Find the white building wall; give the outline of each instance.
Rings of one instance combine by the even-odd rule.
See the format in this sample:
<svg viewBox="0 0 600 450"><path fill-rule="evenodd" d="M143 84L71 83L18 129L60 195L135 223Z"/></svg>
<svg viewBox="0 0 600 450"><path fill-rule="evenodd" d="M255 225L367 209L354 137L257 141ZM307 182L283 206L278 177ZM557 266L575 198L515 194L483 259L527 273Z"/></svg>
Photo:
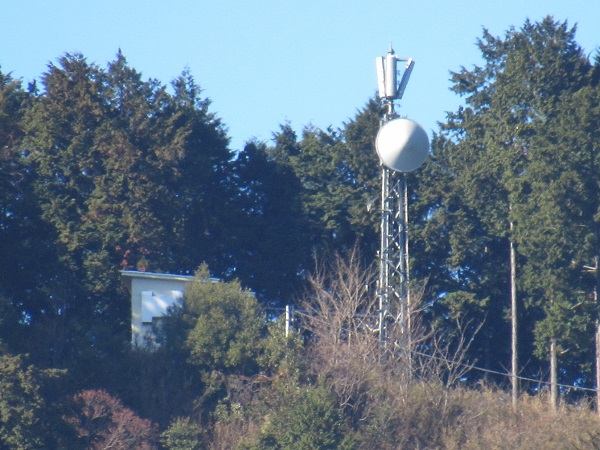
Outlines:
<svg viewBox="0 0 600 450"><path fill-rule="evenodd" d="M187 276L131 271L122 271L121 273L131 293L131 311L132 345L137 346L145 346L152 337L152 321L165 315L169 307L181 299L189 282L194 278L191 276Z"/></svg>

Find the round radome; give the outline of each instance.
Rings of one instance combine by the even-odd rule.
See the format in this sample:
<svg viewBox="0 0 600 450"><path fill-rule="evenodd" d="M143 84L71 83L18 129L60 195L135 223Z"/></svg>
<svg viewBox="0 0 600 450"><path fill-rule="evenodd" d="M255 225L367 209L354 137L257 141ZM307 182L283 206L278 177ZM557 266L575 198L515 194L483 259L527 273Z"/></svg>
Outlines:
<svg viewBox="0 0 600 450"><path fill-rule="evenodd" d="M376 150L382 162L389 168L401 172L409 172L418 169L426 160L429 154L429 140L426 132L420 125L409 119L395 119L388 122L380 128L376 140Z"/></svg>

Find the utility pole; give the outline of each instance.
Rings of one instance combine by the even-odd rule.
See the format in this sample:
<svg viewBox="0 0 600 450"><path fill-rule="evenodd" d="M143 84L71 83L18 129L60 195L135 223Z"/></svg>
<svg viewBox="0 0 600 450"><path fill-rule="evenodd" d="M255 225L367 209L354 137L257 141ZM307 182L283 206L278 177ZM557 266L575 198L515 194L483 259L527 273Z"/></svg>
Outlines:
<svg viewBox="0 0 600 450"><path fill-rule="evenodd" d="M285 308L285 337L288 338L291 334L292 322L293 324L294 318L294 307L291 305L286 305Z"/></svg>
<svg viewBox="0 0 600 450"><path fill-rule="evenodd" d="M512 407L516 413L518 406L518 394L519 390L518 369L518 323L517 300L516 273L516 252L513 233L514 224L511 220L510 225L509 247L510 253L510 286L511 308L511 376L512 398Z"/></svg>

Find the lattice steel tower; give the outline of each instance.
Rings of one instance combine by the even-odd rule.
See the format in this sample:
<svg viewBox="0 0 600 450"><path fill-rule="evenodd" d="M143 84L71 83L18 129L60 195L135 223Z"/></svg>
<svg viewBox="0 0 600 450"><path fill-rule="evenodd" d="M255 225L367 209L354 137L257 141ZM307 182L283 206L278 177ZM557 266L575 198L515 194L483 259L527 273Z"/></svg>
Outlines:
<svg viewBox="0 0 600 450"><path fill-rule="evenodd" d="M408 285L409 277L408 263L407 204L407 190L405 173L415 170L425 162L429 152L429 142L426 132L416 123L410 120L398 118L394 102L401 99L409 79L414 63L413 59L398 58L391 47L387 55L376 59L378 86L378 94L385 111L376 140L376 147L381 163L381 236L379 260L379 283L378 287L379 305L379 340L386 341L388 323L400 323L402 333L410 330L410 301ZM398 61L406 61L406 66L398 83Z"/></svg>

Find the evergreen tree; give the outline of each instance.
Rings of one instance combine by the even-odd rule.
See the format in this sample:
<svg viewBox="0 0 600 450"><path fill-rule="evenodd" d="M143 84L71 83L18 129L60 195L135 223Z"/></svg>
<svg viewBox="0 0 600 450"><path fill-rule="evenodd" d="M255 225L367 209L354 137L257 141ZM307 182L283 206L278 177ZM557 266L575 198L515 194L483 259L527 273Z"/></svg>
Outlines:
<svg viewBox="0 0 600 450"><path fill-rule="evenodd" d="M237 220L238 226L232 233L232 243L235 247L236 259L234 274L261 297L280 305L291 302L302 282L303 274L311 262L310 246L305 245L308 241L307 222L300 200L301 185L288 163L276 160L274 155L275 149L269 149L264 143L250 142L238 156L235 162L236 192L235 210L240 215Z"/></svg>
<svg viewBox="0 0 600 450"><path fill-rule="evenodd" d="M541 185L537 191L538 199L523 190L524 181L534 173L539 151L536 139L546 131L548 122L559 115L560 100L585 86L590 66L574 39L575 30L548 17L539 23L526 22L520 30L510 29L503 38L495 38L486 30L478 43L485 65L470 70L464 69L452 75L453 90L465 98L466 105L454 113L448 113L448 122L442 125L442 135L435 140L436 162L424 170L436 172L420 178L423 185L423 203L418 216L423 219L422 229L449 234L449 244L434 244L429 259L444 257L440 273L446 281L437 288L445 302L453 300L447 287L473 294L479 308L484 307L486 325L482 330L487 353L496 351L498 339L507 334L502 310L508 306L509 290L509 242L518 242L521 258L520 280L525 282L534 264L546 264L542 255L527 254L527 247L541 244L528 241L531 235L541 236L543 231L519 206L525 202L534 203L542 198ZM521 350L529 352L527 335L543 311L529 308L519 333L525 333ZM479 360L500 362L496 369L507 366L501 353L490 359L480 353ZM560 313L562 322L572 331L579 326ZM539 297L542 304L550 304L549 297ZM564 255L557 255L563 264L569 265ZM539 371L536 366L528 366L532 373ZM541 157L539 165L550 164ZM451 308L463 309L459 303Z"/></svg>
<svg viewBox="0 0 600 450"><path fill-rule="evenodd" d="M289 125L283 126L280 133L275 134L275 148L271 150L276 162L289 165L301 185L300 199L302 203L303 213L308 223L310 237L307 243L314 252L319 253L328 250L352 249L357 243L365 247L365 257L374 258L378 229L378 218L375 208L371 210L379 195L379 161L373 146L379 125L379 108L373 99L342 130L305 128L299 140Z"/></svg>
<svg viewBox="0 0 600 450"><path fill-rule="evenodd" d="M523 280L532 310L543 316L535 325L537 353L542 356L542 346L550 356L554 406L556 404L558 375L557 355L561 354L561 373L569 377L562 380L571 383L582 373L572 365L581 354L586 332L591 329L590 313L580 306L581 300L572 263L580 229L575 219L579 208L589 201L584 198L575 201L569 200L570 192L578 190L577 168L567 162L578 148L558 146L554 135L570 132L560 125L563 114L562 105L589 82L591 65L575 40L575 29L547 18L537 24L526 22L520 33L512 33L509 38L514 48L498 81L500 101L507 103L504 109L512 130L511 145L525 156L528 164L506 183L512 193L513 216L520 253L526 258L523 268ZM514 100L507 102L505 96Z"/></svg>
<svg viewBox="0 0 600 450"><path fill-rule="evenodd" d="M233 202L237 192L233 171L233 153L228 147L229 142L224 125L215 113L210 112L210 99L201 97L201 89L187 70L172 82L174 89L172 127L185 129L187 133L182 136L180 154L169 163L172 176L166 180L166 186L175 196L181 209L177 210L176 215L183 217L183 227L180 233L181 239L180 257L178 270L192 270L205 261L218 276L227 277L235 276L235 254L237 242L235 237L244 221Z"/></svg>
<svg viewBox="0 0 600 450"><path fill-rule="evenodd" d="M532 138L533 154L527 172L519 180L520 199L518 206L522 253L526 256L525 277L532 305L540 309L544 317L535 325L537 352L540 356L547 354L549 342L554 339L563 364L561 372L570 380L577 379L582 380L590 376L592 326L598 304L593 300L596 283L589 268L593 266L598 254L598 220L597 215L599 198L598 152L594 145L591 129L598 120L595 89L585 87L573 93L567 91L562 95L558 115L543 124L543 129Z"/></svg>
<svg viewBox="0 0 600 450"><path fill-rule="evenodd" d="M380 217L379 211L381 199L381 169L378 156L375 147L375 140L380 127L381 117L381 109L378 101L371 99L362 109L358 111L355 117L344 125L343 135L346 146L343 160L347 166L348 175L346 180L352 187L354 191L352 202L349 206L350 222L358 238L362 254L370 262L379 249Z"/></svg>
<svg viewBox="0 0 600 450"><path fill-rule="evenodd" d="M55 370L42 370L30 364L24 356L12 356L0 351L0 449L61 448L76 448L72 439L74 435L62 422L62 406L58 400L61 392L55 382L65 374Z"/></svg>
<svg viewBox="0 0 600 450"><path fill-rule="evenodd" d="M475 338L470 348L468 359L477 360L483 366L499 370L506 366L509 350L496 342L509 342L508 329L504 322L507 294L509 290L507 265L508 253L505 241L490 235L484 222L474 209L464 204L462 192L456 185L456 171L463 171L463 168L454 167L457 150L456 144L443 136L436 136L433 141L434 157L410 180L409 185L413 193L409 207L409 223L411 278L417 280L425 280L425 297L432 308L427 308L428 318L439 332L451 336L458 332L465 332ZM471 378L480 374L470 373Z"/></svg>
<svg viewBox="0 0 600 450"><path fill-rule="evenodd" d="M50 242L45 238L51 230L40 219L40 215L32 188L32 182L36 175L25 163L20 147L25 133L23 119L33 100L33 96L22 89L21 82L0 71L0 296L2 300L3 315L2 328L7 331L2 337L12 350L18 353L27 349L18 322L31 320L32 316L41 306L47 304L46 296L36 287L41 285L51 276L49 268L53 265L54 257Z"/></svg>
<svg viewBox="0 0 600 450"><path fill-rule="evenodd" d="M96 308L95 303L101 304L105 297L86 289L86 273L84 268L89 262L88 257L96 258L95 249L87 247L83 227L87 209L87 202L94 189L94 178L102 172L101 163L93 151L95 135L107 114L107 104L102 95L103 87L103 76L98 67L88 64L81 55L66 55L60 59L61 68L51 64L44 77L45 95L38 98L26 119L25 128L28 135L23 144L29 160L36 173L35 185L44 221L52 228L50 236L40 236L41 240L50 239L60 264L53 267L50 275L41 287L48 300L36 310L27 312L31 315L30 322L38 341L45 344L37 348L35 354L48 359L52 365L63 364L68 353L74 359L93 329L93 317L105 308Z"/></svg>
<svg viewBox="0 0 600 450"><path fill-rule="evenodd" d="M60 261L43 286L50 305L40 308L42 319L32 318L32 327L40 333L37 338L53 347L35 351L51 355L52 365L70 360L78 369L89 370L79 363L85 357L98 362L99 352L105 357L128 342L130 305L120 281L119 269L166 271L184 271L203 260L222 262L219 269L227 270L226 236L218 235L230 221L219 211L227 211L227 180L231 157L222 125L208 110L209 101L199 99L200 90L187 72L174 81L174 95L155 80L143 81L140 73L129 67L121 52L105 71L90 63L81 55L66 55L43 76L44 90L26 118L27 139L22 144L36 173L35 187L44 221L53 230L48 239Z"/></svg>

